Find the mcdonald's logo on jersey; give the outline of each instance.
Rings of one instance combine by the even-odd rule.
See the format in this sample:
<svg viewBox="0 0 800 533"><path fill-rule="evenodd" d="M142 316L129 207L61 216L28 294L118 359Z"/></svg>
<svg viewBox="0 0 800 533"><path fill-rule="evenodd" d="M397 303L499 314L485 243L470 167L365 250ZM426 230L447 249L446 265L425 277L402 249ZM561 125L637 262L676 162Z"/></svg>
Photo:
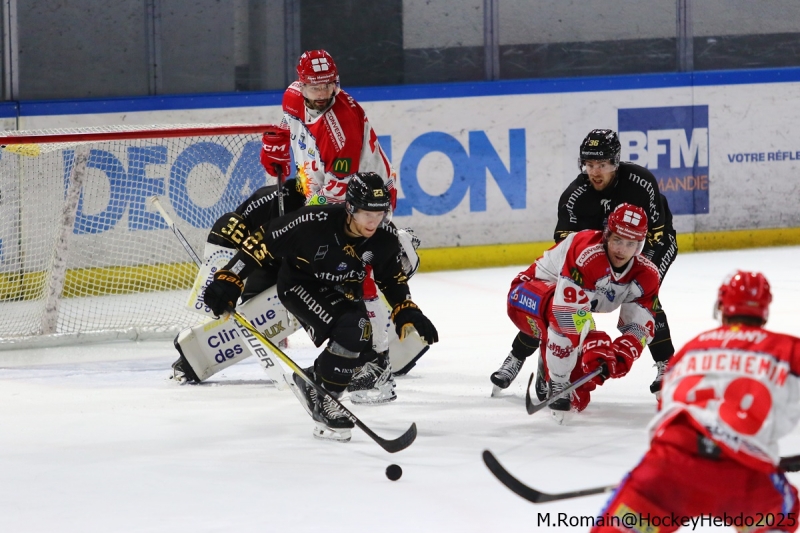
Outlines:
<svg viewBox="0 0 800 533"><path fill-rule="evenodd" d="M349 174L351 166L351 158L338 158L333 161L332 167L334 172L337 173Z"/></svg>

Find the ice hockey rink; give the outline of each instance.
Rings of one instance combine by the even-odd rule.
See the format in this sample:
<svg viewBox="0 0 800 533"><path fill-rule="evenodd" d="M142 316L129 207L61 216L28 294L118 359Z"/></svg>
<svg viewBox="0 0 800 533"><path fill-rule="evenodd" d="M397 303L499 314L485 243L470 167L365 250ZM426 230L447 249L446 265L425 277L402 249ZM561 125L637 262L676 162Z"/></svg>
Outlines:
<svg viewBox="0 0 800 533"><path fill-rule="evenodd" d="M235 365L200 386L179 386L167 378L176 353L170 340L0 352L0 532L345 532L349 533L530 531L544 528L540 520L549 514L552 531L576 531L588 528L557 525L559 515L570 524L600 513L608 496L603 495L535 505L521 499L498 482L483 464L480 453L487 448L520 480L546 492L562 492L615 483L638 462L647 447L646 427L656 408L648 387L656 373L647 350L628 376L597 389L586 412L574 416L567 427L554 424L547 411L528 416L524 407L525 384L534 364L527 363L520 378L498 398L491 398L489 377L509 351L515 330L505 313L505 294L520 266L419 274L410 281L414 298L436 325L441 339L408 375L397 380L398 400L385 406L352 406L356 415L382 437L395 438L416 421L419 436L411 447L392 456L356 428L348 444L317 441L311 436L312 422L290 391L277 391L254 360ZM762 271L771 282L774 298L769 329L797 334L796 306L800 295L800 246L678 255L661 290L676 346L716 324L711 313L717 289L724 276L736 268ZM300 331L291 337L287 353L303 367L312 361L317 352ZM800 454L800 429L781 441L782 455ZM394 462L403 468L403 477L394 483L385 477L385 468ZM616 314L599 316L598 325L615 336ZM789 480L800 484L800 474L789 474Z"/></svg>

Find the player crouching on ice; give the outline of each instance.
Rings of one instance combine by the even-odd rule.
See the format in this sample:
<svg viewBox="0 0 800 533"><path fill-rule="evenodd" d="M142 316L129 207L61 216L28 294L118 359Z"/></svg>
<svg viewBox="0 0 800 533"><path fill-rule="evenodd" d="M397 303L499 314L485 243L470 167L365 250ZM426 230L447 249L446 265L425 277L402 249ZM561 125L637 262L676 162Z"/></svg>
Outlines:
<svg viewBox="0 0 800 533"><path fill-rule="evenodd" d="M647 216L641 208L625 203L618 206L609 216L606 231L586 230L571 234L546 252L530 267L515 278L508 296L508 315L524 336L540 341L543 354L536 382L536 393L541 401L559 393L577 379L603 366L603 373L565 397L550 403L551 413L560 424L568 411L581 412L589 404L591 391L606 379L624 377L654 335L654 310L658 301L659 274L654 265L641 254L647 232ZM507 388L519 372L521 361L513 354L518 343L519 335L509 355L491 379L497 388ZM618 328L622 335L612 342L606 333L594 329L593 312L608 313L620 308ZM581 348L580 337L584 327L591 327Z"/></svg>
<svg viewBox="0 0 800 533"><path fill-rule="evenodd" d="M392 308L391 319L401 340L413 329L429 344L439 341L436 328L411 299L407 279L400 259L401 249L396 227L390 222L390 194L381 177L372 172L353 174L348 183L345 203L303 207L260 228L245 239L240 250L223 268L214 274L214 281L205 289L204 302L218 316L234 309L244 287L243 280L273 261L280 260L277 282L277 294L282 304L303 326L317 347L327 344L311 368L303 371L329 393L322 397L296 374L291 382L292 389L317 423L314 434L318 438L349 442L353 423L331 398L339 398L348 387L361 361L373 359L372 327L368 311L363 300L363 283L370 267L375 281Z"/></svg>

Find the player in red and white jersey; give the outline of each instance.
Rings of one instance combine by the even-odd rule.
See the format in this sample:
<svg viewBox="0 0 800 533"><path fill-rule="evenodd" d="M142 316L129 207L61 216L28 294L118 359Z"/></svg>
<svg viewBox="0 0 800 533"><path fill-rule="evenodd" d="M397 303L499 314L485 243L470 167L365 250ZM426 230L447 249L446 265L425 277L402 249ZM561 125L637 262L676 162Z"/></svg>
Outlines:
<svg viewBox="0 0 800 533"><path fill-rule="evenodd" d="M508 296L508 314L521 332L541 341L544 365L537 380L537 393L542 400L549 394L557 393L584 374L592 371L602 364L606 366L606 372L574 393L571 398L558 399L549 406L554 411L582 411L589 402L589 392L607 377L623 377L630 369L631 365L654 335L653 307L657 304L659 277L655 266L641 254L647 231L647 216L640 207L622 203L609 216L605 232L587 230L571 234L548 251L526 270L515 278ZM593 312L608 313L620 308L618 328L622 335L612 342L606 333L594 330ZM497 377L515 377L520 365L513 369L513 350L501 368L491 377L495 385ZM583 355L579 357L580 333L585 326L591 328L584 342Z"/></svg>
<svg viewBox="0 0 800 533"><path fill-rule="evenodd" d="M302 53L296 68L298 79L288 87L283 96L283 119L280 125L267 128L262 138L261 162L271 176L285 178L292 176L290 148L295 160L297 185L305 196L307 205L320 205L345 202L348 182L355 173L374 173L382 179L390 195L392 210L396 207L396 175L362 107L340 85L338 71L333 59L325 50L312 50ZM391 392L380 396L375 402L394 400L392 370L385 355L391 343L394 370L408 371L428 347L415 333L399 342L390 327L389 310L381 299L371 271L363 283L364 300L373 324L374 350L383 356L375 362L368 362L352 382L356 386L368 382L386 383ZM397 229L397 233L409 271L413 274L420 264L416 249L420 242L409 228Z"/></svg>
<svg viewBox="0 0 800 533"><path fill-rule="evenodd" d="M722 318L722 326L699 335L687 343L670 361L662 390L661 409L650 425L651 446L641 461L625 479L605 509L604 514L633 513L637 515L690 517L707 516L737 518L752 527L747 531L796 531L799 510L797 490L787 480L780 468L777 440L791 431L800 419L800 338L764 330L772 297L768 280L760 273L737 271L722 284L718 292L717 309ZM666 533L679 529L664 522L659 532ZM613 527L596 527L592 531L619 531Z"/></svg>
<svg viewBox="0 0 800 533"><path fill-rule="evenodd" d="M382 178L392 197L392 207L396 206L396 174L382 149L363 109L352 96L340 88L338 71L332 57L324 49L303 52L297 67L298 80L289 86L283 96L283 120L280 126L265 133L263 141L262 161L267 168L281 167L284 176L289 176L289 145L294 156L298 181L306 196L308 205L344 202L348 178L357 172L373 172Z"/></svg>

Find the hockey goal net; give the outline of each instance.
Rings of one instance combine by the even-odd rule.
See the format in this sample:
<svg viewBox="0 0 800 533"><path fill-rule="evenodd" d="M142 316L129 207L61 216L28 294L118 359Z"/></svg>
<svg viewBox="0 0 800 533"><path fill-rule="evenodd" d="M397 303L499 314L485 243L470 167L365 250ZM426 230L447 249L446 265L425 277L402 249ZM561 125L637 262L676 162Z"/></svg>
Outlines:
<svg viewBox="0 0 800 533"><path fill-rule="evenodd" d="M57 344L76 340L167 337L201 318L184 306L197 269L158 213L146 201L155 194L201 257L205 239L216 218L234 209L254 191L267 183L268 177L258 159L264 125L109 127L92 129L2 132L0 139L0 348L34 344Z"/></svg>

